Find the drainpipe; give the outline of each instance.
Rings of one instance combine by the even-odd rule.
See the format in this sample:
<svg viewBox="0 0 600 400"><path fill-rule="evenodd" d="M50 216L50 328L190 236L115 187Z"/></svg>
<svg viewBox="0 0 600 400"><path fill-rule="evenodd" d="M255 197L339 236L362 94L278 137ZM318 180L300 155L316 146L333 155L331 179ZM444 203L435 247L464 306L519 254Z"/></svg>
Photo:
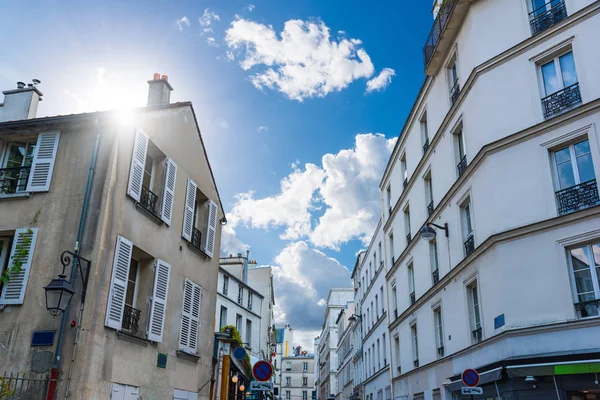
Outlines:
<svg viewBox="0 0 600 400"><path fill-rule="evenodd" d="M223 355L224 353L222 347L219 351L218 371L216 385L214 392L214 400L220 400L221 390L222 381L223 363Z"/></svg>
<svg viewBox="0 0 600 400"><path fill-rule="evenodd" d="M247 250L246 253L246 255L244 267L244 283L247 284L248 282L248 266L249 250Z"/></svg>
<svg viewBox="0 0 600 400"><path fill-rule="evenodd" d="M98 121L96 118L95 123L96 136L93 153L89 170L82 209L75 246L74 250L75 254L79 254L80 250L80 244L82 239L91 192L97 157L100 141L100 133ZM53 400L57 384L61 351L65 328L68 318L67 311L62 314L60 329L59 329L57 342L51 374L51 379L48 393L47 400ZM74 259L69 278L70 282L74 282L77 269L75 264L77 259ZM83 312L83 298L80 311L80 318Z"/></svg>

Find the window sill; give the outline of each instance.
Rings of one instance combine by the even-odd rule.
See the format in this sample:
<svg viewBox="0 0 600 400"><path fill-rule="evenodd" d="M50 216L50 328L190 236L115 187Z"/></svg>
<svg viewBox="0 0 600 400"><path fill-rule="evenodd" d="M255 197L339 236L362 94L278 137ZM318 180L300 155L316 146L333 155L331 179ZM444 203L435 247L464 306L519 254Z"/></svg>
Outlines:
<svg viewBox="0 0 600 400"><path fill-rule="evenodd" d="M196 362L198 362L200 358L200 356L193 354L191 354L182 350L177 350L176 353L177 357L180 357L189 361Z"/></svg>
<svg viewBox="0 0 600 400"><path fill-rule="evenodd" d="M199 255L205 259L211 258L205 253L205 252L195 246L190 242L187 242L188 248L192 249L191 250Z"/></svg>
<svg viewBox="0 0 600 400"><path fill-rule="evenodd" d="M30 192L18 192L20 193L6 194L0 194L0 199L7 199L24 198L28 198L32 195L31 194Z"/></svg>
<svg viewBox="0 0 600 400"><path fill-rule="evenodd" d="M138 344L144 347L147 347L150 342L151 344L151 341L147 339L137 336L128 333L124 331L117 331L117 337L122 340L128 341L132 343Z"/></svg>
<svg viewBox="0 0 600 400"><path fill-rule="evenodd" d="M136 208L142 212L146 215L154 222L158 225L160 226L164 224L164 223L160 217L149 211L140 204L142 203L136 202L135 201Z"/></svg>

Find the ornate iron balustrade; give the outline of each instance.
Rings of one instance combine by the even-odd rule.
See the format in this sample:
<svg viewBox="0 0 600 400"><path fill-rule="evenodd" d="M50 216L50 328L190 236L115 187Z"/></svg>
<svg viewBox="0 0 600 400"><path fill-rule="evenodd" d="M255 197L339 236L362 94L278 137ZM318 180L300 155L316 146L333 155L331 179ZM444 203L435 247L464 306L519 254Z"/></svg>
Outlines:
<svg viewBox="0 0 600 400"><path fill-rule="evenodd" d="M565 109L582 101L580 90L579 83L575 83L542 99L542 102L544 117L548 117Z"/></svg>
<svg viewBox="0 0 600 400"><path fill-rule="evenodd" d="M405 178L403 182L403 189L407 189L406 188L408 185L408 178Z"/></svg>
<svg viewBox="0 0 600 400"><path fill-rule="evenodd" d="M140 317L141 311L125 304L124 309L122 323L122 329L128 331L133 334L137 334L139 328L138 325Z"/></svg>
<svg viewBox="0 0 600 400"><path fill-rule="evenodd" d="M434 285L438 283L439 281L439 269L437 269L432 272L433 283Z"/></svg>
<svg viewBox="0 0 600 400"><path fill-rule="evenodd" d="M450 90L450 95L451 105L453 106L458 98L458 97L460 93L460 86L458 80L456 80L452 88Z"/></svg>
<svg viewBox="0 0 600 400"><path fill-rule="evenodd" d="M444 357L444 346L441 346L437 348L438 355L441 357Z"/></svg>
<svg viewBox="0 0 600 400"><path fill-rule="evenodd" d="M567 18L567 12L564 0L546 11L547 4L529 13L530 23L533 36L551 27L561 21Z"/></svg>
<svg viewBox="0 0 600 400"><path fill-rule="evenodd" d="M596 300L587 301L574 304L576 311L580 313L581 318L590 317L599 315L600 307L600 299L594 299Z"/></svg>
<svg viewBox="0 0 600 400"><path fill-rule="evenodd" d="M150 213L155 216L160 218L157 208L158 196L152 192L148 187L142 186L139 204L142 208Z"/></svg>
<svg viewBox="0 0 600 400"><path fill-rule="evenodd" d="M458 176L461 177L467 167L467 162L466 155L464 155L460 161L457 166Z"/></svg>
<svg viewBox="0 0 600 400"><path fill-rule="evenodd" d="M428 204L427 208L428 214L428 216L431 216L433 213L434 209L434 205L433 200Z"/></svg>
<svg viewBox="0 0 600 400"><path fill-rule="evenodd" d="M202 237L201 233L197 228L193 227L192 230L192 234L190 244L195 248L199 250L202 250L201 245L201 237Z"/></svg>
<svg viewBox="0 0 600 400"><path fill-rule="evenodd" d="M8 168L0 169L0 194L3 195L10 194L14 194L18 192L22 192L26 191L27 184L31 167L27 166L23 167Z"/></svg>
<svg viewBox="0 0 600 400"><path fill-rule="evenodd" d="M476 343L478 343L482 341L482 329L483 328L479 327L472 331L472 333L473 337Z"/></svg>
<svg viewBox="0 0 600 400"><path fill-rule="evenodd" d="M475 246L474 245L474 238L472 234L464 243L465 252L465 256L469 256L474 250Z"/></svg>
<svg viewBox="0 0 600 400"><path fill-rule="evenodd" d="M558 205L558 213L562 215L573 212L600 204L600 200L598 192L597 181L594 179L556 192L556 196Z"/></svg>
<svg viewBox="0 0 600 400"><path fill-rule="evenodd" d="M415 368L418 368L419 366L419 359L415 359L413 362Z"/></svg>
<svg viewBox="0 0 600 400"><path fill-rule="evenodd" d="M411 234L409 232L406 236L407 243L407 247L411 242L412 240Z"/></svg>
<svg viewBox="0 0 600 400"><path fill-rule="evenodd" d="M439 10L433 25L431 29L427 40L423 49L425 68L428 66L430 61L441 38L456 4L457 0L445 0Z"/></svg>
<svg viewBox="0 0 600 400"><path fill-rule="evenodd" d="M415 291L412 291L410 294L410 299L411 305L415 303L416 302L416 298Z"/></svg>
<svg viewBox="0 0 600 400"><path fill-rule="evenodd" d="M427 151L430 145L429 139L428 137L423 145L423 153L424 155Z"/></svg>

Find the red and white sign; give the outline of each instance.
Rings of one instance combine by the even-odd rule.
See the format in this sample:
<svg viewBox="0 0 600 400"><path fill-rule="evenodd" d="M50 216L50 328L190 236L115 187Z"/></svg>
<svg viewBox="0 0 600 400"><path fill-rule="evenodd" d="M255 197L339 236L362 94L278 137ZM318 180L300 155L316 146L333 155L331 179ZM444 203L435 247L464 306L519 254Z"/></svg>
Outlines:
<svg viewBox="0 0 600 400"><path fill-rule="evenodd" d="M475 387L479 384L480 380L480 379L479 375L477 371L473 369L467 369L465 370L464 370L461 376L463 382L466 386L471 387Z"/></svg>
<svg viewBox="0 0 600 400"><path fill-rule="evenodd" d="M253 375L257 381L266 382L270 380L272 376L273 371L272 367L270 363L266 361L258 361L253 367Z"/></svg>

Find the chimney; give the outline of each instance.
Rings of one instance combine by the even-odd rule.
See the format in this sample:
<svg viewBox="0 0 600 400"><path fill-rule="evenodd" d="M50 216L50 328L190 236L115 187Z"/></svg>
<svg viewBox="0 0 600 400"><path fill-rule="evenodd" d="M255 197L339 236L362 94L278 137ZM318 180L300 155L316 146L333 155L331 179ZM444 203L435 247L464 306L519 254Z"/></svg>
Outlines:
<svg viewBox="0 0 600 400"><path fill-rule="evenodd" d="M38 104L43 95L37 87L41 82L37 79L33 79L31 83L27 85L23 82L17 82L17 88L11 90L3 91L4 96L4 103L0 104L0 122L22 120L35 118L37 113Z"/></svg>
<svg viewBox="0 0 600 400"><path fill-rule="evenodd" d="M149 87L147 106L160 105L165 105L170 103L170 93L173 89L169 83L167 75L162 75L162 78L159 73L155 73L153 79L153 80L148 81Z"/></svg>

